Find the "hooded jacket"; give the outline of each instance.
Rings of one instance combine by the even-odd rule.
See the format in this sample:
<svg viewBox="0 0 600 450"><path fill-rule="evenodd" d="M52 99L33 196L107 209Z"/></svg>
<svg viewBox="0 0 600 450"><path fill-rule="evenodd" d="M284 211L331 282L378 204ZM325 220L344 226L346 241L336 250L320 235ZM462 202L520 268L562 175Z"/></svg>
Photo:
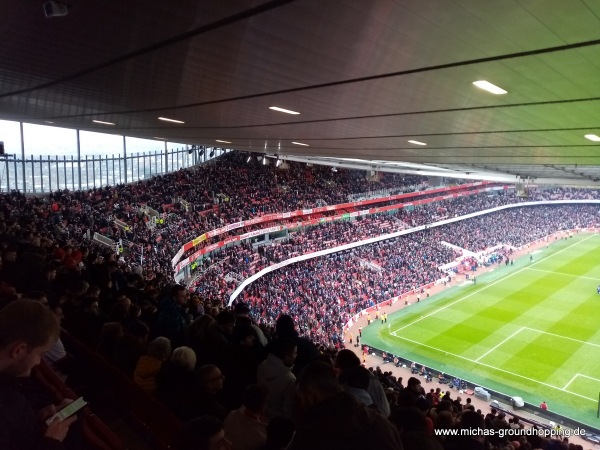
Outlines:
<svg viewBox="0 0 600 450"><path fill-rule="evenodd" d="M293 414L295 400L296 386L296 378L291 371L291 368L286 366L281 359L271 353L270 352L265 361L259 364L257 371L257 382L268 389L266 409L268 417L283 417L291 419Z"/></svg>

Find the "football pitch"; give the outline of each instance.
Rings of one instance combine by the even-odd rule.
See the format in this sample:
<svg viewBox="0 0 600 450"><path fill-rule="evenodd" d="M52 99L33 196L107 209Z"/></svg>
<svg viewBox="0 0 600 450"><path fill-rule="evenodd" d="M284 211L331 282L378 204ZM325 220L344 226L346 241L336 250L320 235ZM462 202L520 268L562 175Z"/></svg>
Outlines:
<svg viewBox="0 0 600 450"><path fill-rule="evenodd" d="M596 427L600 425L596 416L600 391L600 295L595 291L600 283L600 235L587 234L557 241L533 253L533 262L527 255L514 262L514 266L497 265L491 273L477 275L477 284L468 283L453 287L433 297L411 305L389 316L387 324L374 323L364 329L362 342L446 373L512 396L519 396L529 403L536 404L546 401L550 410Z"/></svg>

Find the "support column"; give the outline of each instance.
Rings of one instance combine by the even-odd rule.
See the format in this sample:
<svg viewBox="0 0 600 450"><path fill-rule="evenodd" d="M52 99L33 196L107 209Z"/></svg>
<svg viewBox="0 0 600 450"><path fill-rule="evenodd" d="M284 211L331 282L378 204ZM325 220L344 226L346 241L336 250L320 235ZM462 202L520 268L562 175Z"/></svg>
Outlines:
<svg viewBox="0 0 600 450"><path fill-rule="evenodd" d="M82 184L81 163L81 158L80 137L80 130L78 129L76 130L77 146L77 151L78 173L78 188L81 192L82 188ZM86 165L86 169L87 171L87 167Z"/></svg>
<svg viewBox="0 0 600 450"><path fill-rule="evenodd" d="M126 142L126 138L127 137L123 136L123 150L124 170L124 180L126 185L128 182L127 170L128 168L127 159Z"/></svg>
<svg viewBox="0 0 600 450"><path fill-rule="evenodd" d="M21 147L21 153L22 175L22 189L23 195L26 191L26 181L25 158L24 135L24 131L23 122L19 122L20 127ZM16 172L15 175L16 177Z"/></svg>
<svg viewBox="0 0 600 450"><path fill-rule="evenodd" d="M164 144L164 160L165 164L164 165L165 169L164 172L165 174L168 173L168 150L167 141L165 141Z"/></svg>

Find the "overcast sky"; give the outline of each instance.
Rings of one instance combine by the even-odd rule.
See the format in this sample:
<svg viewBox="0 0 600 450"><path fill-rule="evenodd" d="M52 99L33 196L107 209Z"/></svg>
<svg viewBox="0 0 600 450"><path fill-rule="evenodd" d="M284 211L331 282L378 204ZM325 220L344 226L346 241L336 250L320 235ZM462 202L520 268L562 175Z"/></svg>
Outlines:
<svg viewBox="0 0 600 450"><path fill-rule="evenodd" d="M26 156L31 155L77 155L76 130L50 126L46 126L24 123L24 140ZM121 154L123 150L123 140L121 136L81 131L80 136L82 156L89 155L104 155ZM5 121L0 120L0 141L4 142L5 154L16 154L19 158L21 154L21 143L19 122ZM127 137L126 142L128 155L145 152L164 151L164 141ZM168 148L184 148L185 144L168 143Z"/></svg>

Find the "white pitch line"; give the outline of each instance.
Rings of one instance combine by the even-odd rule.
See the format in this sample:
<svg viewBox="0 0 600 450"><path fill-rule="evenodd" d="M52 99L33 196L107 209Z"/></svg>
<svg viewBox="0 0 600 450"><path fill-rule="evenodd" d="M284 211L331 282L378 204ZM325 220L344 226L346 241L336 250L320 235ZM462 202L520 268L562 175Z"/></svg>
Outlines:
<svg viewBox="0 0 600 450"><path fill-rule="evenodd" d="M563 389L566 390L569 385L578 377L581 377L590 379L595 381L600 382L600 379L592 377L579 373L578 373L573 376L573 377L565 386Z"/></svg>
<svg viewBox="0 0 600 450"><path fill-rule="evenodd" d="M565 273L546 270L532 268L528 267L527 269L534 271L542 272L547 273L554 274L576 278L598 281L598 277L594 278L595 277L580 276L578 275Z"/></svg>
<svg viewBox="0 0 600 450"><path fill-rule="evenodd" d="M543 334L547 334L553 336L565 339L592 346L600 348L600 344L597 344L577 339L565 336L564 336L549 332L535 329L527 327L522 327L525 329L539 333Z"/></svg>
<svg viewBox="0 0 600 450"><path fill-rule="evenodd" d="M579 376L579 373L576 373L572 378L563 388L563 390L566 390L569 385Z"/></svg>
<svg viewBox="0 0 600 450"><path fill-rule="evenodd" d="M592 377L582 374L578 373L577 375L582 377L590 379L595 381L599 381L600 383L600 379Z"/></svg>
<svg viewBox="0 0 600 450"><path fill-rule="evenodd" d="M475 360L475 362L478 362L483 358L493 351L512 338L526 327L522 327L516 331L498 344L492 348Z"/></svg>
<svg viewBox="0 0 600 450"><path fill-rule="evenodd" d="M594 402L598 401L597 399L584 396L547 383L521 375L513 372L480 362L471 359L460 355L445 351L435 347L412 340L401 336L397 336L398 339L402 339L406 341L411 342L419 346L426 347L446 355L450 355L470 362L482 366L517 377L563 392Z"/></svg>
<svg viewBox="0 0 600 450"><path fill-rule="evenodd" d="M390 334L395 335L395 333L409 327L422 320L438 313L451 306L469 298L515 275L543 261L550 256L555 256L572 247L581 243L594 236L595 235L591 235L579 241L578 241L551 255L546 256L528 266L522 268L506 276L504 276L474 292L434 311L415 320L390 333Z"/></svg>
<svg viewBox="0 0 600 450"><path fill-rule="evenodd" d="M534 379L503 369L487 364L459 355L449 352L440 349L402 336L398 336L397 332L402 330L457 303L458 303L508 278L534 266L549 257L557 255L567 250L573 246L581 243L596 235L591 235L579 241L578 241L553 254L544 257L530 265L499 279L468 295L430 313L390 333L396 337L420 346L428 348L444 354L453 356L473 363L479 365L520 378L569 394L591 401L596 402L597 399L590 398L538 380ZM535 331L540 330L531 329L527 327L522 327ZM551 334L552 333L542 332L543 333ZM591 345L597 345L595 344L587 343ZM555 335L559 337L565 336Z"/></svg>

